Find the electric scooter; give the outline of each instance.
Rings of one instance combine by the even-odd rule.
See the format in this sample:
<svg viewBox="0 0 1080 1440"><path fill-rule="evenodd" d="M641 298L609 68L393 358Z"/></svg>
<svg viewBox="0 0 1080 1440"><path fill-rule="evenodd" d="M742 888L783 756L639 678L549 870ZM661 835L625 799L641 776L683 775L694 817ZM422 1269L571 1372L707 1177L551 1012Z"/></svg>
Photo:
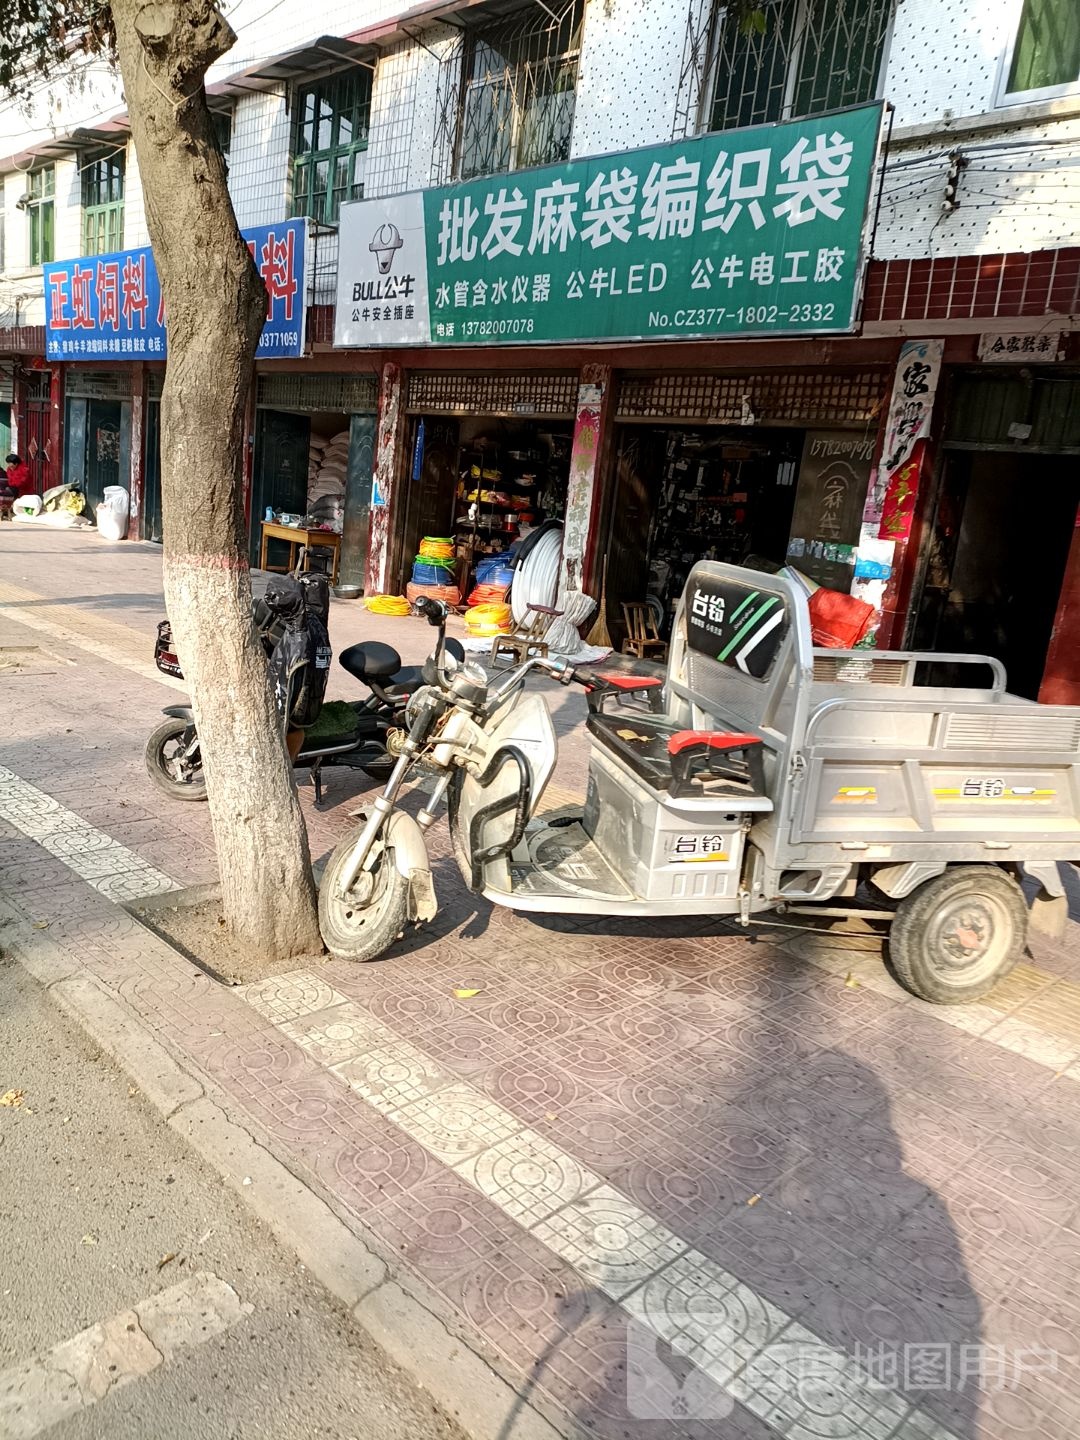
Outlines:
<svg viewBox="0 0 1080 1440"><path fill-rule="evenodd" d="M332 767L358 768L376 780L385 780L394 761L394 745L403 725L406 702L424 682L420 666L404 666L396 649L381 641L365 641L348 646L338 657L339 665L368 689L368 697L353 701L325 702L315 726L305 731L293 762L295 769L308 769L315 792L315 804L322 802L323 768ZM147 773L156 786L175 800L205 801L206 785L198 734L191 705L164 706L165 720L149 736L144 755ZM168 620L158 624L154 656L157 669L175 678L183 678ZM260 599L254 603L254 617L268 660L284 632L279 619ZM329 606L324 577L306 573L296 576L305 590L305 599L326 622ZM465 653L458 640L446 639L447 653L463 660Z"/></svg>

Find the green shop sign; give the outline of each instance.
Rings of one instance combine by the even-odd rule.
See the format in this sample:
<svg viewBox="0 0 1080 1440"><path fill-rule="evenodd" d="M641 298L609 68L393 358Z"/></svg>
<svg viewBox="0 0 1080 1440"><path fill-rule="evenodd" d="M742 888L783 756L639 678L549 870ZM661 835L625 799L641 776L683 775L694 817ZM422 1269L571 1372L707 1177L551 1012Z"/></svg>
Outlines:
<svg viewBox="0 0 1080 1440"><path fill-rule="evenodd" d="M864 236L881 126L881 105L876 104L794 122L705 135L695 139L342 206L335 343L350 348L404 344L519 344L846 332L853 327L864 265Z"/></svg>

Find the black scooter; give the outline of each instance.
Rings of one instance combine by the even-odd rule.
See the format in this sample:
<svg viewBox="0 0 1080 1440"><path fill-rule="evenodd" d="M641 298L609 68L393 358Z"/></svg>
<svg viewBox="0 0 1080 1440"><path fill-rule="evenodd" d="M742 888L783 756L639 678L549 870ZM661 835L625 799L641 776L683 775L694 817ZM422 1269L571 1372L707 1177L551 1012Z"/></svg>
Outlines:
<svg viewBox="0 0 1080 1440"><path fill-rule="evenodd" d="M374 779L385 780L397 758L393 750L395 732L403 733L405 708L411 695L424 683L421 666L403 666L398 652L382 641L366 641L347 647L338 658L342 667L371 691L365 699L349 702L335 701L324 703L316 723L305 731L293 768L310 770L316 805L322 801L322 770L326 765L361 769ZM173 799L199 801L206 799L205 778L193 712L190 706L168 706L162 711L168 717L148 738L144 760L150 780ZM160 672L183 679L168 620L158 623L153 659ZM259 599L252 606L264 650L270 657L283 632L281 620ZM305 574L297 577L305 590L305 600L325 621L329 611L329 592L323 575ZM465 653L455 639L445 641L446 650L462 661Z"/></svg>

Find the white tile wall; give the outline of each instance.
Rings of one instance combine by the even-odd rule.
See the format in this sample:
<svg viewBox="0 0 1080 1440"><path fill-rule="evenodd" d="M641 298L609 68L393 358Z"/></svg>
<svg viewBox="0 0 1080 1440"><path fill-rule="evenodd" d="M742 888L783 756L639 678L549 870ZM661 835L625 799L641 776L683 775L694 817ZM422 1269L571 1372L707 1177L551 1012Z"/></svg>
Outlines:
<svg viewBox="0 0 1080 1440"><path fill-rule="evenodd" d="M882 259L931 257L1031 250L1075 245L1080 231L1080 119L944 140L943 144L899 147L893 151L893 164L885 179L875 254ZM947 214L940 209L950 159L942 150L959 144L969 160L959 179L957 210Z"/></svg>
<svg viewBox="0 0 1080 1440"><path fill-rule="evenodd" d="M0 281L0 326L13 326L17 324L41 324L44 320L41 271L28 271L28 225L25 213L17 207L17 201L26 189L26 178L19 174L10 174L3 178L1 194L5 230L6 266Z"/></svg>
<svg viewBox="0 0 1080 1440"><path fill-rule="evenodd" d="M80 159L74 156L69 159L57 160L55 168L54 259L76 258L83 253L82 238L82 223Z"/></svg>
<svg viewBox="0 0 1080 1440"><path fill-rule="evenodd" d="M411 0L323 0L315 6L296 0L238 0L222 7L238 38L234 48L212 68L208 78L210 83L260 60L312 45L324 36L349 36L402 13L411 7Z"/></svg>
<svg viewBox="0 0 1080 1440"><path fill-rule="evenodd" d="M140 179L138 160L134 144L130 142L127 149L125 188L124 249L138 248L150 244Z"/></svg>
<svg viewBox="0 0 1080 1440"><path fill-rule="evenodd" d="M897 8L886 74L886 94L896 107L895 125L929 124L948 116L968 116L981 114L992 108L1001 58L1017 28L1022 0L904 0Z"/></svg>
<svg viewBox="0 0 1080 1440"><path fill-rule="evenodd" d="M586 14L572 144L573 156L594 155L671 140L687 25L688 0L589 0Z"/></svg>
<svg viewBox="0 0 1080 1440"><path fill-rule="evenodd" d="M68 134L77 129L90 127L123 112L123 101L119 78L105 60L93 60L80 65L65 79L36 82L28 100L0 104L0 159L20 154L40 138Z"/></svg>
<svg viewBox="0 0 1080 1440"><path fill-rule="evenodd" d="M1022 0L905 0L898 5L884 91L896 108L895 127L941 124L940 139L895 144L884 193L875 253L883 258L974 253L1075 244L1080 227L1080 119L1020 124L1007 130L951 136L947 122L992 110L1003 55L1016 26ZM588 0L573 141L574 155L598 154L665 141L672 133L690 0ZM451 26L426 29L424 46L405 43L381 55L374 80L371 139L364 185L369 196L422 188L430 182L437 123L436 102L441 66L455 45ZM242 94L234 104L229 181L240 226L272 223L288 213L291 120L285 95L280 92ZM211 80L333 34L351 34L403 10L408 0L325 0L316 8L297 0L237 0L226 12L239 37L235 49L212 71ZM88 125L119 112L122 102L117 77L98 60L82 67L78 85L42 88L27 114L20 106L0 106L0 155L14 155L38 137ZM26 217L14 205L26 185L22 177L11 172L2 180L8 266L0 281L0 315L35 305L41 279L26 275ZM58 162L57 255L75 255L81 247L79 189L74 160ZM128 155L125 245L148 242L134 147ZM969 155L957 212L943 216L940 204L948 162L943 153L957 144ZM314 286L319 303L332 296L337 237L319 237ZM1030 149L1005 148L1020 141Z"/></svg>
<svg viewBox="0 0 1080 1440"><path fill-rule="evenodd" d="M229 165L229 183L240 228L277 222L286 215L289 195L290 116L284 93L248 94L239 97L234 107Z"/></svg>
<svg viewBox="0 0 1080 1440"><path fill-rule="evenodd" d="M437 95L443 64L451 64L456 36L448 27L439 27L424 34L426 48L409 44L395 47L380 58L373 83L371 127L365 193L368 198L425 188L430 182L435 141Z"/></svg>

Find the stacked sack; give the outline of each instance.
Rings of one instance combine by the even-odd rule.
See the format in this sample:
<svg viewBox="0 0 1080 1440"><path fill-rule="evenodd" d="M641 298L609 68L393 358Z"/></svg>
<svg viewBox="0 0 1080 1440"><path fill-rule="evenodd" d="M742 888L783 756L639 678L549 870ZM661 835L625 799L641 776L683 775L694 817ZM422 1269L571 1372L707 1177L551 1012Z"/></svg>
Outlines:
<svg viewBox="0 0 1080 1440"><path fill-rule="evenodd" d="M454 564L455 548L451 537L424 537L420 544L414 563L411 582L407 586L406 592L409 600L414 601L424 597L441 600L453 606L461 604L461 592L454 582Z"/></svg>
<svg viewBox="0 0 1080 1440"><path fill-rule="evenodd" d="M468 605L474 606L502 604L506 601L513 578L513 569L510 563L510 557L507 553L489 557L479 562L476 568L476 584L468 599Z"/></svg>
<svg viewBox="0 0 1080 1440"><path fill-rule="evenodd" d="M314 519L328 525L339 533L342 529L349 444L349 431L345 430L328 439L313 434L310 439L309 456L307 513Z"/></svg>

